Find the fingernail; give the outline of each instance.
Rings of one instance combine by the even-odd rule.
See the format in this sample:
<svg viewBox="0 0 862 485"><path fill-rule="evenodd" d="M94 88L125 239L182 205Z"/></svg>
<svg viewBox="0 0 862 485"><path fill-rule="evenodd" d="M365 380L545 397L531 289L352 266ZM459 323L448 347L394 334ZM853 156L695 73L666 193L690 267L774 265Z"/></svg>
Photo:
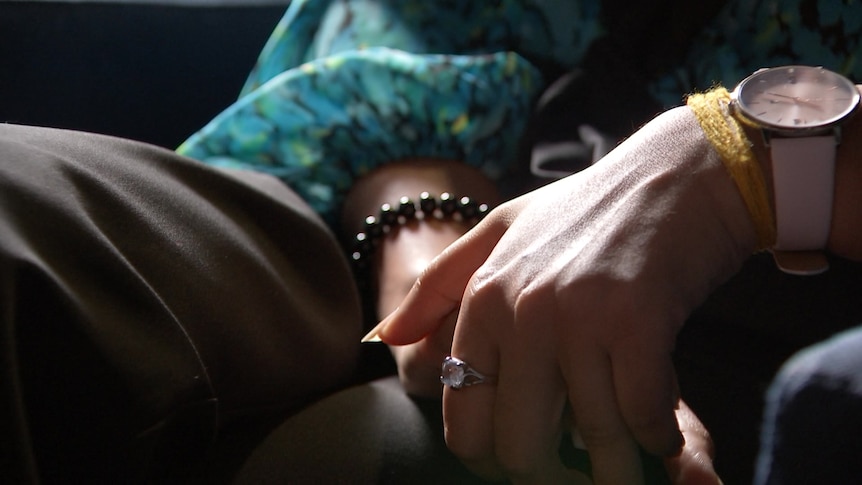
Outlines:
<svg viewBox="0 0 862 485"><path fill-rule="evenodd" d="M361 339L361 343L374 343L382 341L379 335L380 331L386 324L388 319L384 319L384 320L380 322L370 331Z"/></svg>
<svg viewBox="0 0 862 485"><path fill-rule="evenodd" d="M361 343L376 343L382 341L378 333L378 329L379 325L377 325L361 339Z"/></svg>
<svg viewBox="0 0 862 485"><path fill-rule="evenodd" d="M361 339L361 343L376 343L383 342L377 333L376 329L375 328Z"/></svg>

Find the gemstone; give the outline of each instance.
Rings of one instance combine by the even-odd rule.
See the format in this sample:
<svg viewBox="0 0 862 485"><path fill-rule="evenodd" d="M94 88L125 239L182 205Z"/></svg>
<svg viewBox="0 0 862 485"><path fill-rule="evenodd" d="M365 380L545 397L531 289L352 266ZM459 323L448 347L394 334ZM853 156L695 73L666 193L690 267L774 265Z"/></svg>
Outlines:
<svg viewBox="0 0 862 485"><path fill-rule="evenodd" d="M466 364L458 359L452 357L448 357L443 361L440 379L443 384L456 389L463 387L465 383L466 374L465 373L465 368Z"/></svg>

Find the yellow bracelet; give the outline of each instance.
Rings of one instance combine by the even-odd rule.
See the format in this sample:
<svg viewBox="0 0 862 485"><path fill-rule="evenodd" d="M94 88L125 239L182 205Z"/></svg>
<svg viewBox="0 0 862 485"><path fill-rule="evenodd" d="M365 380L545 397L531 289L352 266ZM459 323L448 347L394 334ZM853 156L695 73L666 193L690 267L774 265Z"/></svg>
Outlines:
<svg viewBox="0 0 862 485"><path fill-rule="evenodd" d="M688 97L687 105L693 111L707 138L720 156L731 177L737 186L755 226L758 242L758 250L772 247L776 239L776 229L764 175L751 148L751 144L739 123L730 113L729 107L731 99L729 91L722 87L717 87L705 93L694 94Z"/></svg>

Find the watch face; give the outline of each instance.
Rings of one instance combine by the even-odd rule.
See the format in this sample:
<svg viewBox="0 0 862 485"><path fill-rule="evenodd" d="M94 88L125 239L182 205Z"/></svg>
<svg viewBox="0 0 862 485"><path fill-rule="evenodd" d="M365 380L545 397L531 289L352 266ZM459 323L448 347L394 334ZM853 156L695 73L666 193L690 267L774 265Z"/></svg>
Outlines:
<svg viewBox="0 0 862 485"><path fill-rule="evenodd" d="M841 121L852 113L859 103L860 95L853 83L841 75L820 67L796 66L785 66L759 70L741 82L734 93L736 105L746 117L759 124L778 131L797 133L827 128Z"/></svg>

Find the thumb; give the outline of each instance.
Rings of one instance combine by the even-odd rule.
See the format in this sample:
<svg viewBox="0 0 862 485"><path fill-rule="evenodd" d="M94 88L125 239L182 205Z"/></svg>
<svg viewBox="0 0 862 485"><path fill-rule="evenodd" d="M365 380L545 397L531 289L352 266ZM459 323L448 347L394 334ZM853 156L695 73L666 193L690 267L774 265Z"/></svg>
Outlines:
<svg viewBox="0 0 862 485"><path fill-rule="evenodd" d="M416 342L433 332L443 324L451 313L458 310L465 290L472 276L485 261L508 227L502 219L494 216L494 211L479 224L447 248L426 267L400 306L376 326L364 340L378 339L390 345L404 345Z"/></svg>
<svg viewBox="0 0 862 485"><path fill-rule="evenodd" d="M672 482L676 484L697 485L721 485L722 482L713 467L714 447L710 436L706 428L695 414L684 401L680 400L677 412L677 419L686 442L679 456L665 458L665 467Z"/></svg>

